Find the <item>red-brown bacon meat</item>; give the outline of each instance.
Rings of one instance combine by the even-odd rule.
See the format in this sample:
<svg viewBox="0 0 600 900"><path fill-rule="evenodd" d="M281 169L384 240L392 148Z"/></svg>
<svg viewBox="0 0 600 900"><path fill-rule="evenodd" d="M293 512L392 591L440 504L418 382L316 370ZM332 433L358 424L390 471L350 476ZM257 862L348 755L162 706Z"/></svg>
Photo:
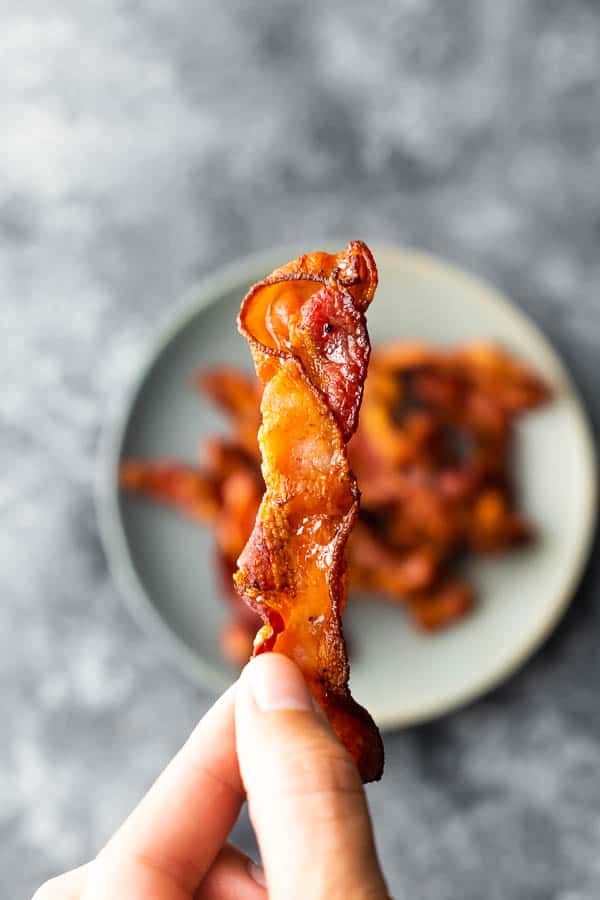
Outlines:
<svg viewBox="0 0 600 900"><path fill-rule="evenodd" d="M349 669L341 622L348 589L344 549L358 512L359 492L348 462L346 445L356 428L370 351L365 314L377 286L377 268L368 247L357 240L338 255L318 253L301 256L251 288L241 304L239 329L248 342L263 389L259 438L266 489L250 539L240 557L234 580L238 592L265 622L255 639L255 653L269 651L282 652L296 661L337 734L354 759L365 782L380 779L383 766L383 745L371 716L353 700L348 687Z"/></svg>

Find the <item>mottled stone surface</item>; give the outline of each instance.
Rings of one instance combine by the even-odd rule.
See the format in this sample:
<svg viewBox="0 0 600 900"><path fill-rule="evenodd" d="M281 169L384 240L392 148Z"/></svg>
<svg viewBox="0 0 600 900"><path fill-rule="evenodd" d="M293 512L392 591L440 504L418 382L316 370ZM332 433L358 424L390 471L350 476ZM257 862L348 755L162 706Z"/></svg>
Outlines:
<svg viewBox="0 0 600 900"><path fill-rule="evenodd" d="M42 878L87 859L138 797L205 708L208 700L167 665L151 642L132 625L109 578L99 540L92 499L95 446L107 405L131 378L158 320L185 288L219 264L281 241L344 232L368 239L417 243L497 281L545 329L563 353L587 401L595 426L600 420L600 5L594 0L283 0L277 3L257 0L53 0L0 1L0 373L0 516L0 697L4 727L0 747L0 895L26 899ZM600 889L600 654L598 648L600 567L593 563L574 606L552 641L519 675L484 701L441 722L389 737L386 782L369 790L381 852L394 896L423 900L593 900ZM248 827L241 823L238 838L251 847Z"/></svg>

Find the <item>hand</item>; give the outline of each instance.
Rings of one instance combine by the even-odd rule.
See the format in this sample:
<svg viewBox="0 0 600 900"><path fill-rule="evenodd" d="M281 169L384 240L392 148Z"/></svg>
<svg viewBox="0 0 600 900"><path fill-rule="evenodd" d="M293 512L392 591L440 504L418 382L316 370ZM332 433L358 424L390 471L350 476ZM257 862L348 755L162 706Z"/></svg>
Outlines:
<svg viewBox="0 0 600 900"><path fill-rule="evenodd" d="M235 685L226 692L204 718L132 814L91 863L45 883L32 900L264 900L342 900L383 900L388 896L376 856L364 792L354 764L317 709L297 667L280 654L265 654L250 662ZM246 795L264 866L264 872L226 841Z"/></svg>

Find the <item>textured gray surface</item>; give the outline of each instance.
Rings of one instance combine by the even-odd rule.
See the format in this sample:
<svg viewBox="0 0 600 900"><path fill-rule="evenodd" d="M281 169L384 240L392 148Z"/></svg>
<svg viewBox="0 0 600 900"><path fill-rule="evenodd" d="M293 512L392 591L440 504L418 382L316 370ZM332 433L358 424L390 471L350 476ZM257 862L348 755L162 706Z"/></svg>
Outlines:
<svg viewBox="0 0 600 900"><path fill-rule="evenodd" d="M0 697L4 726L0 749L0 894L25 899L43 877L88 858L145 788L206 707L207 700L175 673L130 621L109 581L91 500L95 446L105 411L135 370L156 320L198 276L244 252L328 232L419 244L496 280L540 323L566 356L597 426L600 422L600 97L600 5L592 0L396 0L366 4L341 0L292 2L125 0L0 1L2 139L0 143L0 454L4 475L0 487ZM513 681L483 702L442 722L389 737L386 780L369 791L382 855L394 896L433 900L584 900L598 896L600 874L599 566L593 563L572 610L551 643ZM248 829L242 822L238 838L248 846Z"/></svg>

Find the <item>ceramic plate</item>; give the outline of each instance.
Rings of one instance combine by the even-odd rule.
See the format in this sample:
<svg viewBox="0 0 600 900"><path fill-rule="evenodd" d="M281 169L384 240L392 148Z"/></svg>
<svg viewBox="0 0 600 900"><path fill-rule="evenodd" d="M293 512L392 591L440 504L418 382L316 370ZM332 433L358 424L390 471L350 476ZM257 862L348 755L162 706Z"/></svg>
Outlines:
<svg viewBox="0 0 600 900"><path fill-rule="evenodd" d="M588 553L594 522L596 479L593 446L584 411L560 359L539 330L501 294L483 282L421 252L375 246L374 251L380 274L380 288L367 316L373 344L392 338L420 339L446 345L484 337L495 340L530 362L552 385L556 398L548 408L525 417L518 429L515 466L522 506L539 529L540 541L527 550L472 564L469 571L482 600L470 619L437 636L426 636L415 631L399 608L376 602L349 602L344 624L352 651L352 691L383 728L421 722L460 706L498 684L523 663L549 634L572 597ZM225 616L214 577L210 534L204 530L151 503L118 496L117 475L118 460L128 456L166 456L195 461L201 435L225 429L225 422L189 387L190 376L198 366L227 362L251 368L250 354L235 325L240 300L248 287L278 265L302 252L302 247L287 247L231 267L202 284L157 338L116 422L108 424L101 463L99 502L102 529L112 571L136 617L199 683L219 692L233 681L236 672L221 659L218 634Z"/></svg>

